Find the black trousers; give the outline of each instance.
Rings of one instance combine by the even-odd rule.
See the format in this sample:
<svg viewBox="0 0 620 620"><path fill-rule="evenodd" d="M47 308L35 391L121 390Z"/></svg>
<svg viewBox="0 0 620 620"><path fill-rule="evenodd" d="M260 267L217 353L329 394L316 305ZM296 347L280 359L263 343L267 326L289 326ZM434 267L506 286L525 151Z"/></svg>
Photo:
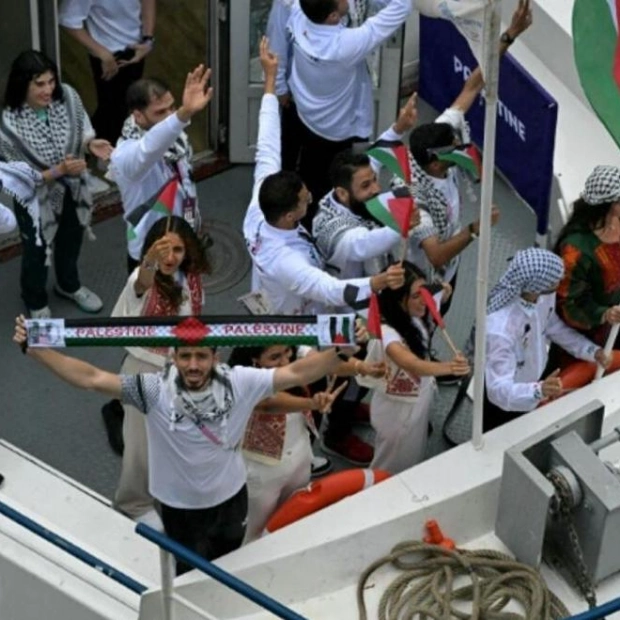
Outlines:
<svg viewBox="0 0 620 620"><path fill-rule="evenodd" d="M31 218L26 209L15 201L14 209L21 235L22 247L22 257L20 281L22 298L28 310L38 310L48 305L47 284L48 269L45 264L46 256L46 246L44 241L41 246L36 244L36 232ZM67 189L53 247L53 261L57 285L68 293L73 293L80 288L80 282L77 264L83 240L83 228L78 220L75 203Z"/></svg>
<svg viewBox="0 0 620 620"><path fill-rule="evenodd" d="M121 68L115 76L109 80L102 80L102 63L99 59L89 55L90 62L97 95L97 108L92 117L92 123L98 138L104 138L114 145L121 133L123 124L128 115L126 100L127 89L131 84L142 77L144 66L144 60L138 63L127 65Z"/></svg>
<svg viewBox="0 0 620 620"><path fill-rule="evenodd" d="M298 172L300 154L302 143L302 133L305 129L297 113L295 103L291 100L286 107L281 107L281 164L282 170Z"/></svg>
<svg viewBox="0 0 620 620"><path fill-rule="evenodd" d="M163 524L166 532L169 537L188 548L207 560L212 561L240 547L245 535L248 506L247 488L245 484L240 491L228 500L214 507L201 509L180 509L161 504ZM180 575L191 570L191 566L177 559L176 575Z"/></svg>
<svg viewBox="0 0 620 620"><path fill-rule="evenodd" d="M318 203L332 188L329 172L334 158L337 154L351 147L355 142L364 142L366 138L354 137L339 141L332 141L317 135L305 126L303 122L299 121L300 152L299 157L299 173L304 183L312 195L313 200L309 207L306 215L300 222L311 232L312 221L318 209Z"/></svg>

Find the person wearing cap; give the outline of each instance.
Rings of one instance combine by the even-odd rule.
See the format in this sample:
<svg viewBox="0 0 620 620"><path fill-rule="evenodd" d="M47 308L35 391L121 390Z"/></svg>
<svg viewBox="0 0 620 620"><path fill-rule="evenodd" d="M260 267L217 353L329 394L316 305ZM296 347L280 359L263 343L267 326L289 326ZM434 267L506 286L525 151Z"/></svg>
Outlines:
<svg viewBox="0 0 620 620"><path fill-rule="evenodd" d="M417 126L409 136L410 161L412 173L412 181L409 188L422 212L421 222L412 235L407 258L423 270L429 279L449 282L454 291L461 252L479 236L480 221L476 220L463 227L461 221L462 208L461 199L462 184L460 171L450 162L439 159L438 154L470 142L469 128L464 116L477 99L484 86L482 71L478 66L465 82L461 91L453 102L434 122ZM500 54L505 53L509 47L532 23L532 16L529 0L520 0L509 27L500 37ZM441 311L444 316L449 309L453 295L442 306ZM499 219L499 210L494 206L492 213L492 225Z"/></svg>
<svg viewBox="0 0 620 620"><path fill-rule="evenodd" d="M606 341L612 324L620 322L620 168L607 165L598 165L587 178L584 190L573 206L573 211L569 219L560 232L554 249L564 262L565 274L561 281L557 294L557 312L566 323L602 346ZM564 367L573 360L554 350L551 354L555 364Z"/></svg>
<svg viewBox="0 0 620 620"><path fill-rule="evenodd" d="M607 368L610 360L601 347L565 324L555 312L555 292L564 274L564 265L561 259L551 251L537 248L530 248L516 253L508 268L490 294L487 306L484 417L483 426L485 433L534 409L544 400L556 398L562 395L562 384L558 368L544 376L548 360L547 347L550 341L561 347L577 358L598 363Z"/></svg>

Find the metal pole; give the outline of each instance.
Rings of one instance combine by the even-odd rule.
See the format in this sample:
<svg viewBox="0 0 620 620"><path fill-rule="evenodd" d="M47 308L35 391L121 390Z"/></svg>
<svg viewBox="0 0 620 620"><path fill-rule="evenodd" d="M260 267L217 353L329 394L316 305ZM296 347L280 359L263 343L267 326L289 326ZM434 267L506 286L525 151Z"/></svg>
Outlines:
<svg viewBox="0 0 620 620"><path fill-rule="evenodd" d="M173 595L173 578L175 570L175 563L172 554L160 547L160 565L162 592L162 608L164 620L174 620Z"/></svg>
<svg viewBox="0 0 620 620"><path fill-rule="evenodd" d="M308 620L301 615L231 574L165 535L142 523L138 523L135 530L138 534L156 544L161 548L173 554L179 559L206 574L222 584L260 606L283 620Z"/></svg>
<svg viewBox="0 0 620 620"><path fill-rule="evenodd" d="M485 10L484 37L484 53L485 63L484 70L486 107L485 114L481 200L477 277L475 355L474 364L475 374L472 432L472 440L474 448L481 449L483 445L483 409L486 333L486 311L488 288L491 224L491 214L493 191L499 70L499 40L501 9L501 0L490 0Z"/></svg>
<svg viewBox="0 0 620 620"><path fill-rule="evenodd" d="M612 326L604 348L605 353L608 357L612 351L620 329L620 324L618 322ZM595 380L601 379L604 374L605 370L601 365L597 365L597 368L595 376Z"/></svg>

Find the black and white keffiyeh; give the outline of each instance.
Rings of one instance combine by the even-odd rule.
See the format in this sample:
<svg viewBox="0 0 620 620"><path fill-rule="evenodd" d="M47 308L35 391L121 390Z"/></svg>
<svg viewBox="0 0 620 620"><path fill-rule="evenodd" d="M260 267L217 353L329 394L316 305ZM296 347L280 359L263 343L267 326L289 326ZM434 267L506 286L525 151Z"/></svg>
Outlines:
<svg viewBox="0 0 620 620"><path fill-rule="evenodd" d="M349 27L358 27L363 24L368 16L369 10L369 4L368 0L349 0L349 5L347 19L348 20L346 25Z"/></svg>
<svg viewBox="0 0 620 620"><path fill-rule="evenodd" d="M0 158L7 162L24 162L39 173L58 165L70 154L77 158L83 157L84 145L95 136L79 95L72 87L62 84L64 100L54 100L47 108L47 118L41 118L27 103L17 109L4 108L0 123ZM78 219L91 238L90 222L92 198L87 181L88 177L85 173L77 177L64 177L51 184L39 184L37 188L39 211L38 221L33 220L39 233L37 242L44 241L46 245L46 264L50 265L53 240L57 231L66 191L70 192L75 203ZM29 210L31 216L36 215L35 211Z"/></svg>
<svg viewBox="0 0 620 620"><path fill-rule="evenodd" d="M600 165L595 167L591 174L587 177L584 190L581 195L582 199L590 205L598 205L606 203L620 201L620 168L608 165Z"/></svg>
<svg viewBox="0 0 620 620"><path fill-rule="evenodd" d="M218 440L227 447L227 422L234 402L230 376L231 368L224 364L217 364L214 368L213 376L205 390L194 392L188 391L184 386L177 368L172 362L168 362L162 373L162 379L167 401L170 405L171 427L184 416L198 426L206 422L220 425Z"/></svg>
<svg viewBox="0 0 620 620"><path fill-rule="evenodd" d="M506 307L525 292L537 294L555 288L564 274L564 265L562 259L551 251L538 248L529 248L517 252L511 262L509 267L492 290L489 296L487 307L487 315Z"/></svg>
<svg viewBox="0 0 620 620"><path fill-rule="evenodd" d="M370 221L356 215L347 208L338 208L332 201L332 192L321 199L317 213L313 219L312 230L314 238L323 255L328 259L334 254L337 244L344 233L354 228L364 227L370 230L378 227L374 222Z"/></svg>
<svg viewBox="0 0 620 620"><path fill-rule="evenodd" d="M5 194L25 208L28 212L33 221L35 228L37 240L37 245L41 245L41 241L39 232L40 212L40 208L37 196L37 187L43 183L43 176L24 162L12 162L6 163L0 162L0 192Z"/></svg>
<svg viewBox="0 0 620 620"><path fill-rule="evenodd" d="M168 149L164 155L165 161L172 165L185 158L191 160L193 153L187 134L184 132L181 133L174 142ZM146 134L148 130L142 128L137 124L133 115L130 115L124 122L121 134L117 142L117 146L127 140L140 140Z"/></svg>

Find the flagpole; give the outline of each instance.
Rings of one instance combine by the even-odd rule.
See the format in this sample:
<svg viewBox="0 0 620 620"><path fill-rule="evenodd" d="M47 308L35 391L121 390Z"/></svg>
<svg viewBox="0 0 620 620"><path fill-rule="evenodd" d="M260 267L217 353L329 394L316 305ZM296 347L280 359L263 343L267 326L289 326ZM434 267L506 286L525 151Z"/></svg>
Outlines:
<svg viewBox="0 0 620 620"><path fill-rule="evenodd" d="M483 56L484 62L483 71L485 83L485 98L486 104L484 129L483 162L481 189L480 229L478 254L476 307L476 329L474 366L475 372L472 430L472 441L474 448L480 450L483 446L483 414L486 332L486 311L488 288L490 249L491 219L494 173L499 70L499 41L501 13L501 0L488 0L484 15L484 39Z"/></svg>

